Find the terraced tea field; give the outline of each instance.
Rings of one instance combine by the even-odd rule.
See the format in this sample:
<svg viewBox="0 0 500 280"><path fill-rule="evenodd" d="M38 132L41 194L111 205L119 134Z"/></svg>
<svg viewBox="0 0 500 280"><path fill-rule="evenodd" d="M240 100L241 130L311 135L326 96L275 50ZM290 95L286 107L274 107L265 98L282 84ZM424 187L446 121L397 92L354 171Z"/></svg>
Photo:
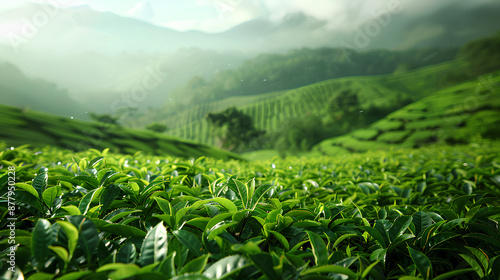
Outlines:
<svg viewBox="0 0 500 280"><path fill-rule="evenodd" d="M444 89L392 113L364 129L357 130L341 137L326 140L315 147L316 150L324 154L334 154L350 152L360 152L384 148L399 147L417 147L436 143L461 144L472 142L482 138L491 138L496 139L500 138L500 72L485 75L478 79Z"/></svg>
<svg viewBox="0 0 500 280"><path fill-rule="evenodd" d="M220 112L231 106L235 106L253 119L255 126L259 129L274 131L288 120L294 118L298 118L309 115L316 115L321 118L328 114L329 103L343 91L357 92L360 103L365 108L374 105L384 105L390 103L398 97L402 99L408 98L415 101L432 93L439 88L445 75L451 70L463 67L463 63L458 60L420 69L406 73L379 76L361 77L350 77L334 79L295 89L252 96L234 97L201 105L192 106L178 113L172 112L175 108L166 108L149 113L147 117L127 120L132 126L139 127L147 125L152 120L159 121L169 127L168 134L206 144L213 145L215 141L215 136L205 117L209 112Z"/></svg>

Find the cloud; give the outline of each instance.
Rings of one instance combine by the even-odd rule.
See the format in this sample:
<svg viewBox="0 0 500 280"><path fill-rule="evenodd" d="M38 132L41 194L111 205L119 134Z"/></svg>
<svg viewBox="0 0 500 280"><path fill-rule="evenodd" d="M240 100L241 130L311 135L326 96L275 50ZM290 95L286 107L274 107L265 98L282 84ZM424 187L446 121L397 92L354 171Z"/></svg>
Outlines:
<svg viewBox="0 0 500 280"><path fill-rule="evenodd" d="M385 1L370 2L361 0L338 0L334 1L328 0L318 0L312 1L290 0L285 2L278 0L267 0L265 3L267 10L269 19L276 22L280 22L285 18L287 14L296 13L303 13L308 16L327 22L326 26L330 29L349 29L350 26L359 24L371 16L370 12L377 11L382 6L383 8Z"/></svg>
<svg viewBox="0 0 500 280"><path fill-rule="evenodd" d="M139 2L129 10L128 9L127 15L138 19L146 21L150 21L154 18L155 14L148 0L143 0Z"/></svg>
<svg viewBox="0 0 500 280"><path fill-rule="evenodd" d="M349 31L370 19L374 18L381 12L387 10L389 6L395 2L403 5L404 0L381 0L377 1L355 0L314 0L310 1L296 0L225 0L197 0L198 5L212 6L217 13L216 17L201 20L191 19L191 28L211 32L217 32L224 31L244 22L256 19L265 19L278 24L283 22L291 14L296 14L300 13L316 19L322 21L326 22L325 27L331 30L342 31ZM430 0L422 0L418 3L427 2L432 7ZM445 3L453 0L441 0ZM186 24L182 27L186 28Z"/></svg>
<svg viewBox="0 0 500 280"><path fill-rule="evenodd" d="M291 14L301 13L325 23L324 28L334 31L345 32L351 32L367 21L376 18L379 13L387 9L392 3L400 3L403 7L402 14L411 18L431 13L444 7L453 5L466 7L477 6L494 3L499 0L483 0L467 1L445 0L376 0L312 0L308 1L300 0L191 0L174 1L154 0L129 0L111 1L91 0L16 0L15 5L13 1L4 1L0 6L0 12L25 3L47 3L58 1L66 7L85 4L98 11L105 11L128 17L136 18L159 26L163 26L181 31L196 30L212 33L223 32L243 23L257 19L268 20L276 24L280 24Z"/></svg>
<svg viewBox="0 0 500 280"><path fill-rule="evenodd" d="M198 29L199 21L193 20L179 20L177 21L171 21L165 24L163 24L163 26L180 31L185 31L189 30Z"/></svg>
<svg viewBox="0 0 500 280"><path fill-rule="evenodd" d="M468 1L442 0L438 1L432 0L414 0L410 1L404 0L379 0L375 1L365 0L313 0L309 1L297 0L289 0L285 1L279 0L263 0L267 16L271 20L275 22L282 22L286 15L292 13L303 13L307 15L326 22L326 27L331 30L342 31L351 31L367 21L374 19L381 13L389 10L392 5L400 5L402 14L409 17L416 17L432 13L443 8L451 5L455 6L460 5L469 8L472 6L479 6L493 3L499 0L486 0Z"/></svg>
<svg viewBox="0 0 500 280"><path fill-rule="evenodd" d="M161 25L181 31L192 30L197 30L209 33L217 33L226 31L242 23L261 17L265 10L259 2L255 0L197 0L191 4L193 4L191 11L183 11L185 19L179 20L179 19L166 22L159 24Z"/></svg>

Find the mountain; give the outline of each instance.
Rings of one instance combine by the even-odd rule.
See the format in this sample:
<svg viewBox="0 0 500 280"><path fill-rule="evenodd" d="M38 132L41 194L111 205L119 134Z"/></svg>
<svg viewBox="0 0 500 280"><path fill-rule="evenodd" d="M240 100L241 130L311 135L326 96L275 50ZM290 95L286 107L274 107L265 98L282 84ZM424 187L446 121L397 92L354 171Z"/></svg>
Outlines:
<svg viewBox="0 0 500 280"><path fill-rule="evenodd" d="M39 79L31 79L27 77L16 67L8 63L0 63L0 99L2 104L19 107L24 109L44 111L59 115L78 117L84 119L88 117L83 106L69 96L67 92L59 88L55 85Z"/></svg>
<svg viewBox="0 0 500 280"><path fill-rule="evenodd" d="M28 28L22 25L19 26L11 32L29 38L28 43L21 40L18 44L14 44L18 51L24 51L38 49L40 53L47 52L63 53L70 52L97 52L105 54L116 54L122 52L140 52L151 53L163 51L174 51L184 47L197 46L200 41L206 40L209 35L201 32L179 32L165 28L152 25L132 18L122 17L112 13L95 11L88 6L79 6L67 8L54 7L49 4L37 3L39 4L27 4L17 9L7 11L1 14L3 24L22 21L19 15L27 15L26 20L33 26ZM50 21L44 25L31 22L29 16L42 11L49 17ZM8 44L18 38L6 40Z"/></svg>
<svg viewBox="0 0 500 280"><path fill-rule="evenodd" d="M490 36L497 32L500 25L500 19L497 15L500 11L500 5L492 1L474 6L467 2L463 2L449 1L448 4L443 6L439 9L422 13L417 16L409 17L404 12L394 16L389 24L381 30L378 35L370 37L368 48L380 48L397 49L402 50L412 48L445 47L457 47L461 46L469 41L483 37ZM366 24L359 27L366 32ZM353 44L353 38L345 43Z"/></svg>
<svg viewBox="0 0 500 280"><path fill-rule="evenodd" d="M456 82L448 79L450 73L464 69L465 65L462 61L452 61L409 71L404 71L392 74L372 76L360 76L336 78L293 89L246 96L235 96L215 101L180 108L176 111L164 109L151 110L146 114L129 118L126 123L136 127L142 127L153 122L159 122L168 126L168 134L195 141L212 145L218 144L213 129L205 118L208 113L222 111L229 107L234 106L252 118L253 122L258 129L266 130L271 138L266 140L269 144L273 142L272 137L287 133L282 129L295 127L299 119L312 119L313 123L321 129L322 124L331 122L330 118L338 118L333 116L331 108L337 97L346 92L355 94L359 102L359 109L352 114L359 115L364 118L363 123L372 122L388 113L405 105L405 103L415 101ZM345 128L337 121L329 125L322 138L331 133L350 132L354 127ZM307 138L303 134L300 138Z"/></svg>
<svg viewBox="0 0 500 280"><path fill-rule="evenodd" d="M143 88L144 81L150 74L152 68L164 76L164 80L152 89L148 89L148 98L134 103L143 109L169 100L168 92L173 88L180 86L197 74L208 78L218 72L238 65L249 56L237 51L221 52L210 47L204 40L212 35L199 32L180 32L148 24L131 18L121 17L111 13L95 11L86 6L55 10L55 14L43 28L37 28L27 37L23 35L22 14L26 18L42 10L53 10L49 5L33 4L0 14L0 31L2 26L15 26L20 21L19 30L12 29L10 34L19 34L10 38L0 36L0 62L10 63L21 69L27 76L47 80L67 90L70 95L79 101L89 104L106 103L95 110L102 113L109 112L109 104L130 94L138 88ZM216 37L210 41L220 43Z"/></svg>
<svg viewBox="0 0 500 280"><path fill-rule="evenodd" d="M229 69L218 73L211 79L206 80L199 76L192 78L184 87L173 91L172 96L176 106L180 103L187 105L200 104L235 96L246 96L296 88L310 84L334 78L350 76L360 76L388 74L398 70L409 70L442 62L452 60L456 57L458 49L433 48L429 49L414 49L403 51L373 50L362 52L356 52L339 48L304 49L295 49L283 54L261 54L254 58L246 61L236 69ZM170 111L175 111L174 106L169 106ZM353 52L348 56L345 52Z"/></svg>
<svg viewBox="0 0 500 280"><path fill-rule="evenodd" d="M496 16L500 11L500 6L495 3L488 3L473 7L455 3L444 6L435 11L408 16L408 12L392 15L386 24L377 16L358 25L352 26L346 30L336 30L328 28L327 22L301 13L291 14L285 17L283 21L277 23L261 19L250 21L237 26L221 35L234 38L239 42L244 43L243 48L247 49L260 50L264 49L268 52L284 51L297 48L308 47L338 47L353 48L359 51L375 49L405 50L418 48L441 47L439 48L458 47L471 40L490 35L496 32L500 23L500 19ZM357 36L364 38L359 41L363 45L356 45ZM377 31L373 35L371 29Z"/></svg>
<svg viewBox="0 0 500 280"><path fill-rule="evenodd" d="M117 73L111 77L101 77L108 86L104 89L97 88L79 94L78 100L88 106L92 106L95 112L104 113L115 113L116 108L124 108L128 107L137 108L143 111L150 107L157 107L161 104L169 103L172 97L172 91L186 83L194 76L210 78L219 72L236 67L246 58L236 53L222 53L194 48L180 50L172 54L165 54L154 60L148 60L144 58L141 65L134 69L123 67L123 71L134 70L122 75ZM94 75L107 68L104 64ZM123 61L114 65L122 65ZM80 80L87 81L87 77ZM88 68L94 68L91 64Z"/></svg>
<svg viewBox="0 0 500 280"><path fill-rule="evenodd" d="M182 32L150 24L133 18L123 17L107 12L98 12L87 6L79 6L68 8L55 8L47 4L28 4L19 9L7 11L1 14L0 25L19 21L20 15L32 15L42 10L49 15L50 21L41 27L33 26L33 36L25 43L18 43L19 51L38 50L39 52L72 53L98 52L105 54L116 54L122 52L141 52L145 53L172 52L183 48L200 47L210 50L223 51L238 51L258 53L306 47L341 46L355 36L358 29L366 30L366 26L376 20L376 16L346 31L341 31L327 28L325 21L300 12L286 15L280 22L264 18L260 18L243 23L227 31L219 33L207 33L196 31L188 31ZM497 15L500 9L497 3L491 1L471 7L467 5L450 2L438 10L413 14L409 17L406 12L392 15L389 23L381 28L379 34L370 38L373 42L367 48L387 48L392 49L431 46L458 46L472 39L489 35L497 29L499 21ZM417 31L426 36L419 42L414 37ZM23 25L11 31L23 34ZM0 43L10 44L10 40L4 38Z"/></svg>
<svg viewBox="0 0 500 280"><path fill-rule="evenodd" d="M124 98L142 85L149 67L157 67L170 74L169 78L152 90L148 90L146 99L133 103L143 109L169 101L171 89L184 85L191 77L198 76L208 79L220 71L237 68L244 60L261 53L286 52L291 49L301 48L338 47L354 46L356 52L382 48L404 50L419 47L455 47L471 39L491 34L500 24L500 18L496 16L500 11L500 7L494 2L488 1L470 8L466 3L449 2L436 12L416 13L411 16L404 12L392 16L389 24L380 29L376 36L370 36L368 45L357 48L353 39L377 19L374 18L345 30L336 30L329 27L325 21L299 12L287 15L280 22L263 17L246 22L222 33L205 33L197 31L181 32L106 12L98 12L86 6L56 9L46 4L27 4L15 10L6 11L0 14L0 31L8 30L10 34L0 34L0 61L7 62L19 68L30 78L46 80L68 91L71 97L88 104L108 103L95 109L101 112L109 112L111 103ZM26 29L26 20L30 21L33 15L41 11L48 11L49 19L46 24Z"/></svg>

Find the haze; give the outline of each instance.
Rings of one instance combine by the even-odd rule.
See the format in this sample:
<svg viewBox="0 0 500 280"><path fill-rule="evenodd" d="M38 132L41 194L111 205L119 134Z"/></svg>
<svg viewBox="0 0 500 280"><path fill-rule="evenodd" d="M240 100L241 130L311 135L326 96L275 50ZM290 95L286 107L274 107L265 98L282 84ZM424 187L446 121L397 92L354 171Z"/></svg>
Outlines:
<svg viewBox="0 0 500 280"><path fill-rule="evenodd" d="M458 47L469 40L493 34L499 25L500 6L496 0L462 1L420 1L318 0L314 1L296 0L289 1L281 0L182 0L174 1L152 0L121 0L107 1L91 0L29 1L9 0L0 2L0 66L2 103L22 107L30 105L29 99L44 100L47 104L41 109L60 114L82 116L88 111L108 112L114 102L147 81L147 95L132 105L142 109L162 105L170 100L169 92L185 84L188 80L197 75L209 78L219 71L237 67L244 61L261 53L284 52L299 48L339 47L359 52L375 49L403 50L426 47ZM40 92L40 82L47 88ZM14 78L5 79L8 73ZM14 93L23 98L13 97Z"/></svg>

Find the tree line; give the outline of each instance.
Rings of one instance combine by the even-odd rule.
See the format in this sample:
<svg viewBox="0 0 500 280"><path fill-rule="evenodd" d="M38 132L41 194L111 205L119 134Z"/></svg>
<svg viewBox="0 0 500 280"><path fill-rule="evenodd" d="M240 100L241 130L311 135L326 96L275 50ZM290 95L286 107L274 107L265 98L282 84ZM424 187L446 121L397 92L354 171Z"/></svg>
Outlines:
<svg viewBox="0 0 500 280"><path fill-rule="evenodd" d="M219 72L212 79L208 80L200 76L193 77L185 86L174 91L173 96L178 102L188 104L197 104L222 99L233 96L253 95L296 88L321 81L340 77L364 75L377 75L388 74L401 69L409 70L454 59L457 53L457 49L424 49L400 51L378 50L363 52L354 52L347 58L343 49L335 48L327 48L313 49L303 48L290 51L284 54L262 54L243 63L240 67Z"/></svg>

